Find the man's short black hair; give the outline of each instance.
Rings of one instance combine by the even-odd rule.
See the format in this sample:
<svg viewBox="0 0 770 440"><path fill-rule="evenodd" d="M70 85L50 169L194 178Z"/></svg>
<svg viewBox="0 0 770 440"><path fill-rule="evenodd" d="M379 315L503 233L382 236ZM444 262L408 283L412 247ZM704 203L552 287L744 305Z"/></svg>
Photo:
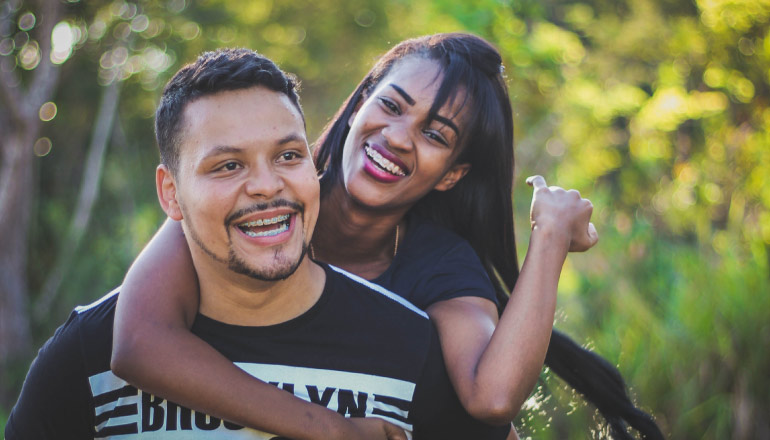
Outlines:
<svg viewBox="0 0 770 440"><path fill-rule="evenodd" d="M296 107L304 119L297 92L299 83L294 76L279 69L276 64L269 59L252 50L228 48L204 53L194 62L181 68L167 84L162 95L155 117L156 138L160 152L161 160L174 174L178 168L183 113L186 105L201 97L225 91L237 90L260 86L285 94Z"/></svg>

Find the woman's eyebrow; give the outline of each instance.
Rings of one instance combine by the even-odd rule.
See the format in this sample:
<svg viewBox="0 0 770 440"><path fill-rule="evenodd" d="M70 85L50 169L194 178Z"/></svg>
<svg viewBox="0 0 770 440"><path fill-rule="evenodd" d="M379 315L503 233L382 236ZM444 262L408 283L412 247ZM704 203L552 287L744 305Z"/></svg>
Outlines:
<svg viewBox="0 0 770 440"><path fill-rule="evenodd" d="M415 104L415 100L407 93L401 88L395 84L391 83L388 85L391 87L402 96L402 97L409 105L413 105Z"/></svg>
<svg viewBox="0 0 770 440"><path fill-rule="evenodd" d="M414 105L415 101L408 93L394 83L390 83L389 86L393 88L409 105ZM450 128L459 136L459 130L457 126L449 119L439 115L435 115L434 119L439 122L442 123Z"/></svg>
<svg viewBox="0 0 770 440"><path fill-rule="evenodd" d="M442 123L452 129L456 134L456 136L459 136L459 130L458 128L451 120L440 115L436 115L433 119L441 123Z"/></svg>

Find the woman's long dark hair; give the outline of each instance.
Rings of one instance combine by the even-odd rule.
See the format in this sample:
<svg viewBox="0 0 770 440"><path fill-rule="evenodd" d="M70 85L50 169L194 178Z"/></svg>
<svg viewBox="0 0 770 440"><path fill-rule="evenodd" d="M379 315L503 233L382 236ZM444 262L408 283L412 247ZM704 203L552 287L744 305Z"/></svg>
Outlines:
<svg viewBox="0 0 770 440"><path fill-rule="evenodd" d="M322 197L341 179L342 152L349 129L348 121L356 108L401 59L412 55L436 61L441 67L441 84L429 112L430 121L444 104L462 95L468 118L464 123L465 130L460 142L463 146L457 162L471 164L470 171L451 190L431 192L415 204L411 211L447 227L466 239L476 251L494 284L502 312L519 275L514 233L512 199L513 169L513 126L512 111L499 52L483 39L469 34L449 33L434 35L403 41L383 55L345 102L316 143L316 166L321 174ZM564 334L553 330L545 362L553 371L595 405L608 422L612 436L617 439L631 439L627 425L639 430L643 438L662 439L663 435L650 415L636 408L627 395L625 384L618 370L600 356L581 347Z"/></svg>

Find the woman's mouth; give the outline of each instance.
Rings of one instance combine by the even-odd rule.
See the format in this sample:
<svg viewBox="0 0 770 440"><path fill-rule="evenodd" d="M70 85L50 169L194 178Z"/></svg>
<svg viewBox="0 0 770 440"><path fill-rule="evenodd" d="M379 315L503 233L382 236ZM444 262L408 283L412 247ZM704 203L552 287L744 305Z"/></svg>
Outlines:
<svg viewBox="0 0 770 440"><path fill-rule="evenodd" d="M381 170L398 177L402 177L406 176L406 172L398 165L386 158L381 154L369 145L365 145L364 150L367 157Z"/></svg>
<svg viewBox="0 0 770 440"><path fill-rule="evenodd" d="M271 237L285 232L289 229L291 220L291 214L283 214L267 219L259 219L239 224L236 226L240 229L247 235L252 238L261 237Z"/></svg>

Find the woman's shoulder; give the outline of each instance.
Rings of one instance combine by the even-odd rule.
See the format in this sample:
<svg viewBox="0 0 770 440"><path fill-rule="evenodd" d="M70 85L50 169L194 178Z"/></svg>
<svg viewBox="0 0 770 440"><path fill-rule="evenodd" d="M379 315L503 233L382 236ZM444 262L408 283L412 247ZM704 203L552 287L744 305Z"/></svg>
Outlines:
<svg viewBox="0 0 770 440"><path fill-rule="evenodd" d="M468 242L457 233L438 223L425 218L412 215L409 219L407 228L408 228L402 247L410 251L421 253L429 253L434 255L443 254L454 249L459 248L467 249L473 252L472 248Z"/></svg>
<svg viewBox="0 0 770 440"><path fill-rule="evenodd" d="M495 301L494 289L482 264L471 245L458 234L441 225L427 219L412 216L409 220L407 233L389 270L375 281L394 291L424 310L435 302L462 296L473 296L486 298Z"/></svg>

